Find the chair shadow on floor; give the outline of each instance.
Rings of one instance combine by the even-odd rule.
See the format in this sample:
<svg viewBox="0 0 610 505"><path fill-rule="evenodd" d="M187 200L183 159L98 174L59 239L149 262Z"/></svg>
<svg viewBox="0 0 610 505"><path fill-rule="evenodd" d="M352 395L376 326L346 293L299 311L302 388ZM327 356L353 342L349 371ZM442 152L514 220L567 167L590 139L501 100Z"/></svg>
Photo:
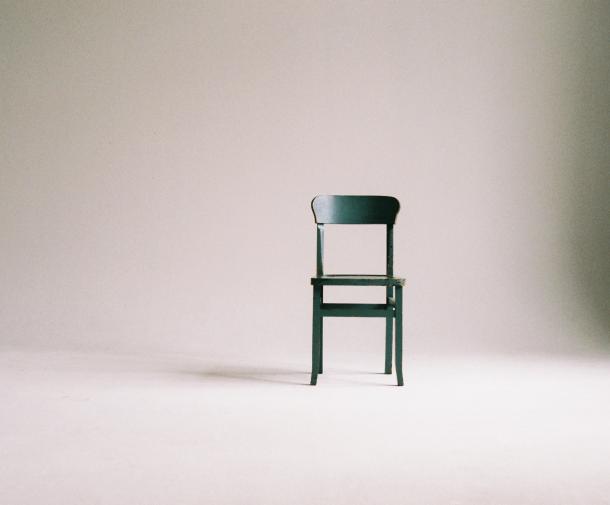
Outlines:
<svg viewBox="0 0 610 505"><path fill-rule="evenodd" d="M295 385L309 385L307 378L308 372L291 369L272 368L244 366L217 366L196 370L184 370L180 372L181 374L217 381L232 381L255 382Z"/></svg>
<svg viewBox="0 0 610 505"><path fill-rule="evenodd" d="M182 370L178 372L181 375L186 375L202 379L217 381L236 381L247 382L291 385L300 386L310 386L309 379L310 370L298 371L294 369L258 366L213 366L215 367L204 368L200 370ZM363 374L372 375L386 375L382 372L344 370L337 370L329 373L331 375L345 377L345 375L359 375ZM367 383L363 381L354 381L350 380L350 384L385 385L387 384Z"/></svg>

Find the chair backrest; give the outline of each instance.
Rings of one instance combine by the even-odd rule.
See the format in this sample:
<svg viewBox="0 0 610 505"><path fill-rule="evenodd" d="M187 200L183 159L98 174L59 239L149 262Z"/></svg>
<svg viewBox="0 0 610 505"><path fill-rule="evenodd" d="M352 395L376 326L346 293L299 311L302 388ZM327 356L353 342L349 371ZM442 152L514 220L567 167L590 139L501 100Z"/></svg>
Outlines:
<svg viewBox="0 0 610 505"><path fill-rule="evenodd" d="M385 224L389 225L393 224L400 207L399 202L396 198L388 196L335 195L319 195L313 199L311 205L317 224Z"/></svg>
<svg viewBox="0 0 610 505"><path fill-rule="evenodd" d="M317 225L317 275L323 275L324 231L324 224L386 224L386 275L393 275L393 226L400 207L399 201L395 198L390 196L342 195L319 195L312 200L311 205Z"/></svg>

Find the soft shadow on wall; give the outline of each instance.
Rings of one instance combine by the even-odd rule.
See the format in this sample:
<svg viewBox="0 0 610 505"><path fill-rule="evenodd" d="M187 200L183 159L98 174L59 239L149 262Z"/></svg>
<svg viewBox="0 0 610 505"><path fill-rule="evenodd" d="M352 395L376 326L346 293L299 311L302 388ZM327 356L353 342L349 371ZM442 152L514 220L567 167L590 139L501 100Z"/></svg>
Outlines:
<svg viewBox="0 0 610 505"><path fill-rule="evenodd" d="M610 144L607 139L610 129L610 64L608 44L610 37L610 2L592 2L583 7L581 21L578 74L572 107L572 120L569 135L572 150L569 189L567 193L569 210L566 219L566 234L576 287L585 308L590 314L590 323L596 326L592 334L601 335L602 345L610 347Z"/></svg>

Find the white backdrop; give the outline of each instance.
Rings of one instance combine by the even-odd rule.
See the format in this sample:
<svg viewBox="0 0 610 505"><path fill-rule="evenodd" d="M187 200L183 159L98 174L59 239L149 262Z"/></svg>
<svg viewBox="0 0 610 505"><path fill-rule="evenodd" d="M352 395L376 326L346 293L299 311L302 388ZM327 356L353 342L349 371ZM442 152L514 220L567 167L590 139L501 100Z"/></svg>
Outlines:
<svg viewBox="0 0 610 505"><path fill-rule="evenodd" d="M608 4L555 2L170 2L129 1L110 3L24 2L2 3L0 21L0 157L0 344L4 347L215 354L281 354L309 360L311 306L309 277L314 271L315 232L309 202L318 193L395 195L403 203L396 230L396 272L406 277L406 336L409 349L419 352L597 352L608 347L608 102ZM343 230L332 230L328 240L331 265L349 264L350 270L383 266L379 231L366 229L350 238ZM378 321L331 321L326 332L328 344L363 350L382 345L383 327Z"/></svg>

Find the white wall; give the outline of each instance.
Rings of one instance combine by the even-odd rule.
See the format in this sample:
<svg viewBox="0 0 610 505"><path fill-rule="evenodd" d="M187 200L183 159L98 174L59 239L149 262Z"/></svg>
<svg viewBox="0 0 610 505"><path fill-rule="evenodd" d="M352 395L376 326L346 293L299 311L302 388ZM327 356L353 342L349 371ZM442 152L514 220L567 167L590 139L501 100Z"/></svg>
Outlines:
<svg viewBox="0 0 610 505"><path fill-rule="evenodd" d="M396 230L396 271L407 276L407 335L409 349L421 352L464 351L597 352L608 345L608 146L608 3L544 2L123 2L2 2L0 20L1 108L0 135L0 346L222 353L241 349L308 357L311 307L308 279L314 268L315 231L308 202L318 193L393 194L403 202ZM383 339L381 321L331 321L327 334L343 345L366 346L372 328ZM349 246L350 261L372 262L373 249L359 238ZM339 233L330 239L331 254L338 254Z"/></svg>

